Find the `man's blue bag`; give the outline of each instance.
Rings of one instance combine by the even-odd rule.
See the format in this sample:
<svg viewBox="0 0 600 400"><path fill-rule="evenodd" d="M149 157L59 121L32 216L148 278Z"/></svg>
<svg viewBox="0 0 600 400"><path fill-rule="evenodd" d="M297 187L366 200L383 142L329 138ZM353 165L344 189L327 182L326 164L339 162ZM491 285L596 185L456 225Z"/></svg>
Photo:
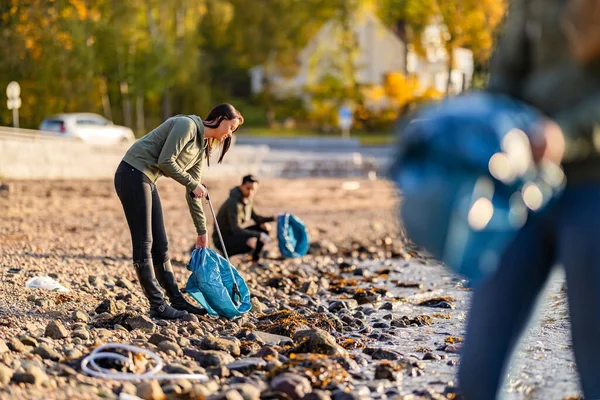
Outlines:
<svg viewBox="0 0 600 400"><path fill-rule="evenodd" d="M277 224L277 236L279 249L283 257L290 258L298 258L306 255L309 249L309 239L306 227L302 220L288 212L278 217Z"/></svg>
<svg viewBox="0 0 600 400"><path fill-rule="evenodd" d="M538 111L518 101L507 97L483 93L475 93L450 99L438 105L425 108L408 123L400 127L398 153L391 173L403 195L401 214L405 230L409 238L426 249L454 270L469 279L471 285L476 285L495 271L507 246L524 225L530 213L540 212L560 193L564 183L564 175L559 167L551 163L535 164L531 158L530 136L536 134L536 127L544 119Z"/></svg>
<svg viewBox="0 0 600 400"><path fill-rule="evenodd" d="M233 266L231 267L239 289L241 299L237 304L233 302L231 296L233 284L230 269L227 260L211 249L205 248L194 249L187 267L192 273L188 279L186 286L186 292L192 296L199 304L207 310L210 315L218 315L232 319L237 318L251 309L250 292L244 280Z"/></svg>

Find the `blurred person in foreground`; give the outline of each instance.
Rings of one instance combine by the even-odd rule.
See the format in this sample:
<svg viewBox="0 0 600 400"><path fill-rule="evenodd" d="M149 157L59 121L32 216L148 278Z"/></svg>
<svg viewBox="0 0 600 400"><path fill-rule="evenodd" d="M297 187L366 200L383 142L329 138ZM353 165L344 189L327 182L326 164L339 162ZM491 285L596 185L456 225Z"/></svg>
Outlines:
<svg viewBox="0 0 600 400"><path fill-rule="evenodd" d="M585 398L600 399L600 347L596 344L600 334L600 197L600 2L584 0L514 0L491 64L490 92L509 95L535 106L549 118L539 126L542 140L531 143L534 158L539 161L543 159L562 164L568 182L562 197L542 214L531 216L504 254L497 272L475 289L468 319L466 338L459 370L459 388L465 399L495 399L503 381L511 354L532 313L536 300L555 264L562 263L566 272L574 354Z"/></svg>
<svg viewBox="0 0 600 400"><path fill-rule="evenodd" d="M206 224L201 199L206 197L207 192L201 183L203 164L205 158L208 164L212 149L221 142L222 148L219 160L220 163L230 147L232 135L244 121L242 115L231 104L221 104L212 109L204 120L194 115L180 115L170 118L132 145L124 157L115 174L114 183L117 194L122 204L131 234L133 251L133 263L142 289L150 304L150 316L169 320L180 318L188 313L205 314L205 310L188 303L183 296L177 284L168 253L168 242L163 219L162 207L156 182L161 175L169 177L186 187L186 199L197 233L196 248L206 247L208 242ZM170 306L166 303L160 289L161 285L169 298Z"/></svg>
<svg viewBox="0 0 600 400"><path fill-rule="evenodd" d="M252 175L243 176L241 184L231 189L229 197L220 208L217 214L217 221L220 227L226 249L229 256L241 254L251 254L251 260L254 266L259 266L260 254L265 244L268 244L271 240L269 236L270 228L269 222L275 221L275 216L262 216L257 213L253 205L253 201L259 185L257 178ZM223 252L217 232L213 231L213 242L219 251Z"/></svg>

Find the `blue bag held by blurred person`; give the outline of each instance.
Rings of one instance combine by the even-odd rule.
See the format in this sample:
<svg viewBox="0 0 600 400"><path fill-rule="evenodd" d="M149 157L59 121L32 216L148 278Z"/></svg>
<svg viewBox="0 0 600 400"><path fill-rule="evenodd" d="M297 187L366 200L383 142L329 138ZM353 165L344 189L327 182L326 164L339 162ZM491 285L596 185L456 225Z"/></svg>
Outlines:
<svg viewBox="0 0 600 400"><path fill-rule="evenodd" d="M481 93L475 93L451 99L423 110L411 121L401 128L397 158L392 170L392 175L403 195L401 214L408 237L468 279L474 286L494 271L504 250L516 233L525 223L530 212L540 212L564 187L564 176L560 167L545 161L537 165L532 158L529 137L537 123L543 119L542 115L531 107L507 97Z"/></svg>
<svg viewBox="0 0 600 400"><path fill-rule="evenodd" d="M227 260L214 251L207 248L198 248L193 251L192 256L186 268L192 272L186 284L186 292L190 295L207 310L210 315L218 315L233 319L239 317L251 309L250 292L244 280L233 266L229 264ZM233 282L230 267L233 272L239 291L239 299L232 299Z"/></svg>
<svg viewBox="0 0 600 400"><path fill-rule="evenodd" d="M309 247L309 239L306 227L302 220L289 213L286 213L278 217L277 222L277 236L279 249L283 257L290 258L296 258L301 257L307 254Z"/></svg>

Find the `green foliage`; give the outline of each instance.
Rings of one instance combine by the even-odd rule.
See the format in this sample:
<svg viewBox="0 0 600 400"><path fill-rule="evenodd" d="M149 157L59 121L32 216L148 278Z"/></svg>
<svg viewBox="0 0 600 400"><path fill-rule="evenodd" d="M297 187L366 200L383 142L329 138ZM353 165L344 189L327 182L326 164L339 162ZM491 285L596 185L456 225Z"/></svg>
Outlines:
<svg viewBox="0 0 600 400"><path fill-rule="evenodd" d="M449 25L448 49L463 45L472 48L480 65L484 65L490 50L492 33L504 9L504 1L490 0L137 0L1 0L0 5L0 90L11 80L17 80L22 88L21 127L36 128L44 117L54 113L84 111L100 113L120 124L130 125L140 136L171 114L194 113L203 117L214 104L231 101L245 113L247 124L254 125L280 123L288 118L299 120L313 119L316 125L335 125L335 114L341 103L350 100L356 109L364 109L364 89L358 83L355 65L357 47L352 32L352 16L366 9L375 10L388 26L395 27L399 20L406 20L410 33L407 38L418 50L423 29L438 15ZM268 72L276 69L288 77L297 74L299 53L328 19L335 21L334 39L340 43L334 53L324 50L317 57L329 57L331 73L314 79L306 90L314 97L309 107L298 97L279 99L272 94L272 81L265 82L265 92L254 98L250 92L249 68L262 64ZM11 124L11 112L0 106L0 125ZM483 69L478 76L486 77Z"/></svg>

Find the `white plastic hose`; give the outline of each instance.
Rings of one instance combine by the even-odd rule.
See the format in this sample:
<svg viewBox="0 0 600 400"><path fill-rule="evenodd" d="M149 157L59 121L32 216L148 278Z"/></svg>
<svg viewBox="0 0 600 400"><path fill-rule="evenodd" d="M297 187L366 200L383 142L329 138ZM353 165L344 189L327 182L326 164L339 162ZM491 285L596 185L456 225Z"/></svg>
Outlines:
<svg viewBox="0 0 600 400"><path fill-rule="evenodd" d="M137 380L154 379L158 380L171 379L184 379L191 380L208 381L208 377L203 374L157 374L163 369L163 363L161 358L151 351L131 345L116 343L107 343L98 347L82 360L81 365L82 370L87 374L94 377L118 380L126 380L130 381ZM155 361L156 365L150 370L141 374L136 374L124 372L116 372L99 366L96 361L104 359L117 360L122 362L128 366L133 367L133 360L131 356L127 357L121 354L115 352L105 351L107 349L122 349L134 353L139 353L144 355Z"/></svg>

